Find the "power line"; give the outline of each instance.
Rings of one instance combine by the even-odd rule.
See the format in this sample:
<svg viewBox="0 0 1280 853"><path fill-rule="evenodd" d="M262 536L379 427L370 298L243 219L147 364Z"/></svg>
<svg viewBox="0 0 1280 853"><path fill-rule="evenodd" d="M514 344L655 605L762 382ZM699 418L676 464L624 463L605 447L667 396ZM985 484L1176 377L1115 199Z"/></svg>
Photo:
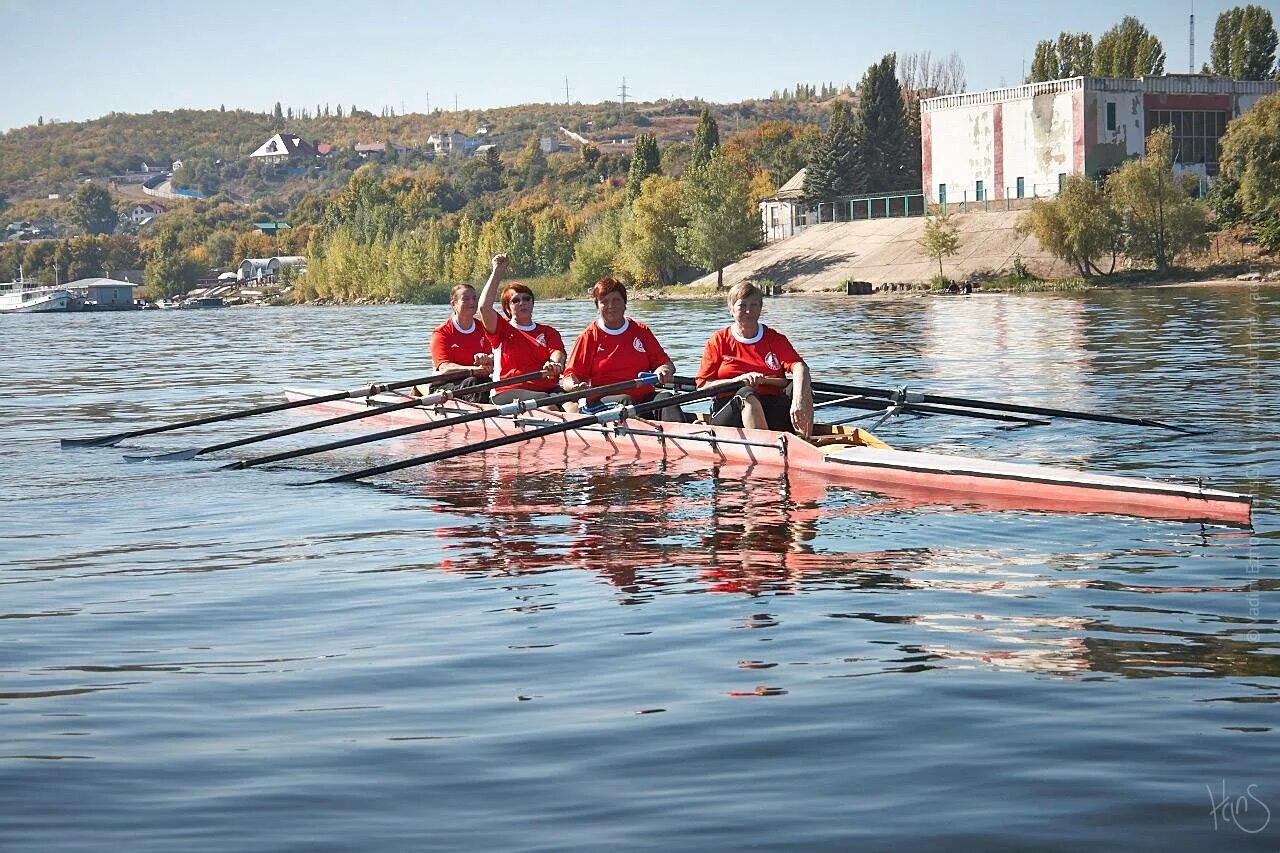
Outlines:
<svg viewBox="0 0 1280 853"><path fill-rule="evenodd" d="M625 75L622 79L620 90L621 107L623 112L625 112L627 93L628 92Z"/></svg>

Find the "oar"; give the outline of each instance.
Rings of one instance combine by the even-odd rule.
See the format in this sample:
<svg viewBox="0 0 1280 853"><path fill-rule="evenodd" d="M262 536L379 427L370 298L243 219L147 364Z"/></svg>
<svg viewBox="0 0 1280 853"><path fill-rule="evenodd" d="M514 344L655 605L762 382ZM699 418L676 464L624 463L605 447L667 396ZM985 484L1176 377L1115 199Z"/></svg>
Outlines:
<svg viewBox="0 0 1280 853"><path fill-rule="evenodd" d="M371 385L356 389L215 415L153 427L95 437L61 439L62 449L77 447L110 447L125 439L274 412L310 405L355 397L370 396L386 391L423 384L436 385L475 375L469 370L460 370L447 373Z"/></svg>
<svg viewBox="0 0 1280 853"><path fill-rule="evenodd" d="M703 388L699 390L608 409L598 413L560 423L502 436L461 447L439 451L312 482L305 485L345 482L440 461L475 452L483 451L590 426L624 420L629 417L673 405L677 406L716 395L733 385ZM601 389L592 389L592 395L598 394Z"/></svg>
<svg viewBox="0 0 1280 853"><path fill-rule="evenodd" d="M582 389L536 400L519 400L509 404L427 422L320 444L289 451L284 451L244 460L222 466L222 470L242 469L337 449L498 417L521 414L540 408L580 399L587 396L595 397L624 392L642 386L656 384L656 377L652 374L643 374L638 378L609 385Z"/></svg>
<svg viewBox="0 0 1280 853"><path fill-rule="evenodd" d="M1065 410L1061 409L929 394L917 392L906 392L904 402L911 404L935 404L1005 412L1098 422L1153 427L1170 430L1186 434L1202 434L1207 430L1195 430L1146 418L1136 418L1092 412ZM899 391L891 389L882 389L839 383L813 382L814 390L839 394L859 394L890 399Z"/></svg>
<svg viewBox="0 0 1280 853"><path fill-rule="evenodd" d="M899 412L938 415L948 415L1012 423L1029 426L1049 426L1049 421L1023 416L1008 415L962 408L906 402L891 398L887 401L878 401L867 399L862 396L842 396L820 402L815 408L830 406L853 408L872 411L880 411L886 409L886 402L892 407L896 406ZM820 399L826 394L818 394ZM840 423L844 421L834 421L830 423Z"/></svg>
<svg viewBox="0 0 1280 853"><path fill-rule="evenodd" d="M544 376L541 370L529 373L453 391L443 391L426 396L386 405L376 405L364 410L291 427L202 447L157 454L141 455L125 454L124 459L131 462L188 460L201 455L340 424L410 408L435 405L462 394L470 396L533 380Z"/></svg>

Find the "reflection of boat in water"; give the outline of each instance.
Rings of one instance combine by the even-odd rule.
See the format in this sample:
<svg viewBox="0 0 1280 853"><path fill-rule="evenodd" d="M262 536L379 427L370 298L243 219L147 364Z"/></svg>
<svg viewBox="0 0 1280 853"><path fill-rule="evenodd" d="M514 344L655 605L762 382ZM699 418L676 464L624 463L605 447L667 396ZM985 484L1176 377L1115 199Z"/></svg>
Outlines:
<svg viewBox="0 0 1280 853"><path fill-rule="evenodd" d="M71 306L71 296L65 288L21 280L0 283L0 313L43 313L69 311Z"/></svg>
<svg viewBox="0 0 1280 853"><path fill-rule="evenodd" d="M632 419L587 427L524 441L499 451L505 455L529 453L561 455L570 468L592 459L656 459L742 466L747 473L787 474L794 480L812 480L823 485L841 485L926 503L972 505L985 508L1084 513L1110 513L1162 519L1249 524L1251 499L1248 495L1130 477L1096 474L1064 468L863 446L865 433L841 427L820 427L814 441L778 432ZM537 411L527 415L494 417L415 436L415 441L469 443L564 422L566 415ZM423 423L479 408L476 404L453 402L449 408L410 408L368 418L367 424L384 428ZM316 410L347 413L367 408L363 401L344 400L316 406ZM327 393L321 391L288 391L291 401ZM384 402L402 402L402 397L387 397Z"/></svg>

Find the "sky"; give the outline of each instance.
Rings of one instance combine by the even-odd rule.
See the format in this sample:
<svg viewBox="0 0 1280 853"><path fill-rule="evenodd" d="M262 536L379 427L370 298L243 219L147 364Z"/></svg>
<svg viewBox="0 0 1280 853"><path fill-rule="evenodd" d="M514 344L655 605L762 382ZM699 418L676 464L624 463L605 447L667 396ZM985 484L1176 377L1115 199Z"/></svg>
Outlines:
<svg viewBox="0 0 1280 853"><path fill-rule="evenodd" d="M586 103L617 100L625 77L628 101L699 97L720 103L762 97L799 83L856 84L868 66L888 52L960 53L970 91L1019 84L1031 62L1036 42L1067 30L1100 34L1129 13L1139 18L1165 45L1169 73L1188 70L1188 15L1196 14L1196 68L1206 59L1217 14L1240 3L1175 0L1077 0L1052 4L1010 0L787 3L780 0L641 0L625 3L560 0L492 0L319 2L223 0L213 3L100 0L0 0L7 86L0 102L0 131L51 120L78 121L118 112L220 107L269 111L276 102L297 108L340 103L370 110L480 109L531 102L564 102L567 78L570 100ZM1276 0L1263 1L1278 20Z"/></svg>

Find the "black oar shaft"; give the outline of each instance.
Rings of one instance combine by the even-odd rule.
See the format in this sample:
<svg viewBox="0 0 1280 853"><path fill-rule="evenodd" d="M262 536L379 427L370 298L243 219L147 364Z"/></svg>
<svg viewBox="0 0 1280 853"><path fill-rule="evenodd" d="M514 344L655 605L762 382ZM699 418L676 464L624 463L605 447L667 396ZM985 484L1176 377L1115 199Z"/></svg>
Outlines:
<svg viewBox="0 0 1280 853"><path fill-rule="evenodd" d="M1137 418L1093 412L1067 410L1055 408L921 393L910 393L905 401L912 404L920 403L944 405L1013 413L1108 423L1155 427L1190 434L1200 432L1175 425L1144 418ZM842 394L861 394L888 399L895 397L900 391L839 383L813 382L814 391Z"/></svg>
<svg viewBox="0 0 1280 853"><path fill-rule="evenodd" d="M301 457L331 450L340 449L441 428L445 428L510 414L501 406L455 416L330 442L294 450L270 454L229 464L224 469L242 469ZM516 407L523 411L577 400L587 396L597 396L623 392L649 383L641 378L617 383L611 385L554 395L538 400L525 401L525 405Z"/></svg>
<svg viewBox="0 0 1280 853"><path fill-rule="evenodd" d="M437 395L421 398L417 398L391 404L370 407L366 410L333 417L208 446L196 450L191 455L202 455L308 431L324 428L406 409L433 404L441 399L431 399ZM530 381L543 376L541 370L530 373L460 389L456 392L442 392L450 397L485 393L512 385Z"/></svg>
<svg viewBox="0 0 1280 853"><path fill-rule="evenodd" d="M61 447L111 446L122 440L174 430L281 411L304 406L328 402L421 384L439 384L460 379L473 374L469 371L456 371L374 385L363 388L262 406L146 428L90 438L70 438L61 440Z"/></svg>
<svg viewBox="0 0 1280 853"><path fill-rule="evenodd" d="M1042 426L1049 425L1048 421L1029 417L945 406L919 403L902 403L898 405L900 410L908 413L915 412L931 414L948 415L1003 422ZM836 397L829 401L830 405L865 410L884 410L886 401L853 397Z"/></svg>
<svg viewBox="0 0 1280 853"><path fill-rule="evenodd" d="M670 406L677 406L716 395L733 386L727 385L659 398L642 403L624 406L620 417L617 410L607 413L601 413L502 436L457 448L452 448L389 463L317 481L312 484L346 482L432 463L471 453L484 451L553 435L601 423L611 414L619 419ZM604 389L591 389L591 396L599 396Z"/></svg>

